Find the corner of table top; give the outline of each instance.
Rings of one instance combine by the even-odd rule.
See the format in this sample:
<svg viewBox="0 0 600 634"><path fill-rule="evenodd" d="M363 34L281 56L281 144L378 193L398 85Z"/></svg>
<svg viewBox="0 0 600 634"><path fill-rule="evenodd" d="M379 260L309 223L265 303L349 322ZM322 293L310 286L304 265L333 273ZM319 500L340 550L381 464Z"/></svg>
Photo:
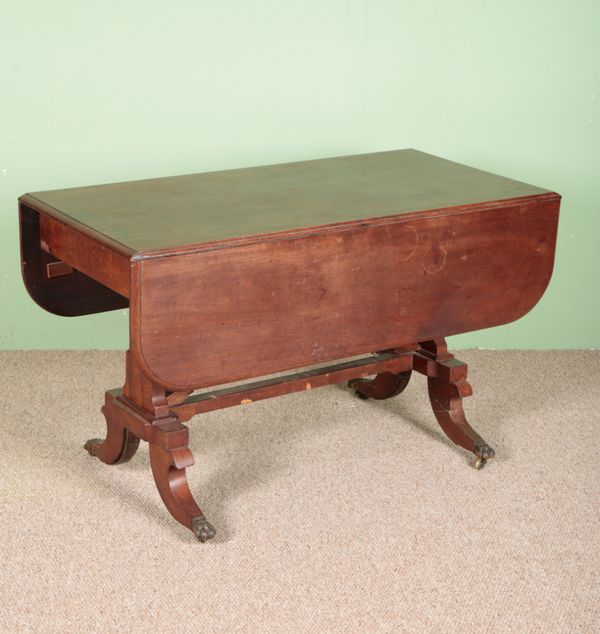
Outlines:
<svg viewBox="0 0 600 634"><path fill-rule="evenodd" d="M67 225L75 231L83 234L89 238L93 239L121 256L129 258L136 253L136 249L124 244L63 212L40 200L33 193L26 193L19 196L18 200L19 208L23 205L39 213L41 213Z"/></svg>

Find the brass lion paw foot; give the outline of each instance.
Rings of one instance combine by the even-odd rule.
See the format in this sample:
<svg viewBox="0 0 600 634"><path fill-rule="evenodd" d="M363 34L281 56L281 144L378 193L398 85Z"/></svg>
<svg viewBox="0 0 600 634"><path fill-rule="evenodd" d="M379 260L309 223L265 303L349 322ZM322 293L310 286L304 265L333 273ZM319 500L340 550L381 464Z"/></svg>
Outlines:
<svg viewBox="0 0 600 634"><path fill-rule="evenodd" d="M368 400L369 396L366 395L361 392L355 384L349 383L348 386L349 387L353 389L355 395L362 400Z"/></svg>
<svg viewBox="0 0 600 634"><path fill-rule="evenodd" d="M474 451L475 455L474 459L472 460L471 464L475 469L479 470L483 468L487 462L495 457L495 453L493 449L487 444L483 443L476 446Z"/></svg>
<svg viewBox="0 0 600 634"><path fill-rule="evenodd" d="M216 533L216 531L212 525L208 522L206 518L202 516L192 519L192 530L200 542L204 543L214 537Z"/></svg>
<svg viewBox="0 0 600 634"><path fill-rule="evenodd" d="M88 452L90 456L95 456L97 447L103 443L103 439L93 438L86 441L84 445L84 449Z"/></svg>

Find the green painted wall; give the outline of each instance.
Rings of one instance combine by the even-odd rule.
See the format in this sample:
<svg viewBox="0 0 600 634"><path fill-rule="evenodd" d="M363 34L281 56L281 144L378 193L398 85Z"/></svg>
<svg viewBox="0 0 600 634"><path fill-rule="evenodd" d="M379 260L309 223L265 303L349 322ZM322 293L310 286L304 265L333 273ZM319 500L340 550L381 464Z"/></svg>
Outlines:
<svg viewBox="0 0 600 634"><path fill-rule="evenodd" d="M454 347L541 348L600 347L600 292L598 248L600 218L600 4L595 0L414 1L388 0L286 0L158 2L131 0L27 2L3 3L0 20L0 348L111 348L127 346L127 319L125 311L68 320L46 314L29 299L20 280L17 245L16 199L22 192L389 149L412 147L558 191L564 195L555 273L545 297L529 315L514 324L452 338Z"/></svg>

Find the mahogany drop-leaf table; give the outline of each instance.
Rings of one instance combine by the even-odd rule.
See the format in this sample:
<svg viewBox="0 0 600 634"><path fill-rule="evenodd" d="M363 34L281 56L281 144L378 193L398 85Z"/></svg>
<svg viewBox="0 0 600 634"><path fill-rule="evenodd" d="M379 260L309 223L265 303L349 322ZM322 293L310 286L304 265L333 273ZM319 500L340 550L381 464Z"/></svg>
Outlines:
<svg viewBox="0 0 600 634"><path fill-rule="evenodd" d="M130 339L124 386L105 393L106 438L87 440L86 451L108 464L125 462L135 454L141 438L148 442L151 467L158 491L171 515L204 542L216 534L191 494L185 469L193 464L185 422L196 414L343 381L361 398L385 399L405 389L412 370L425 374L434 415L448 437L474 455L474 466L481 468L495 453L465 419L461 398L471 395L466 366L447 351L445 336L508 323L526 314L542 296L553 270L560 195L414 150L400 150L309 161L25 194L19 200L23 278L31 297L46 310L62 316L76 316L129 307Z"/></svg>

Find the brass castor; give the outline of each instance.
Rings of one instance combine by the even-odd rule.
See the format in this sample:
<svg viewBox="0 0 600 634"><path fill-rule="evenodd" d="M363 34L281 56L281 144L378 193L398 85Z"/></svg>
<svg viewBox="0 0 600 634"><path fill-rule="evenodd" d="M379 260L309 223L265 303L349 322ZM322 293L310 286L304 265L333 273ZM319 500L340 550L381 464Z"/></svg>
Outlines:
<svg viewBox="0 0 600 634"><path fill-rule="evenodd" d="M192 530L198 540L203 543L211 539L215 536L216 532L213 526L209 523L205 517L198 517L192 520Z"/></svg>
<svg viewBox="0 0 600 634"><path fill-rule="evenodd" d="M481 470L485 466L487 462L495 457L495 452L490 446L486 444L482 444L477 446L474 451L475 455L470 464L474 469Z"/></svg>
<svg viewBox="0 0 600 634"><path fill-rule="evenodd" d="M103 439L97 438L93 438L86 441L84 445L84 449L88 452L90 456L96 456L95 451L97 446L101 445L103 443Z"/></svg>

